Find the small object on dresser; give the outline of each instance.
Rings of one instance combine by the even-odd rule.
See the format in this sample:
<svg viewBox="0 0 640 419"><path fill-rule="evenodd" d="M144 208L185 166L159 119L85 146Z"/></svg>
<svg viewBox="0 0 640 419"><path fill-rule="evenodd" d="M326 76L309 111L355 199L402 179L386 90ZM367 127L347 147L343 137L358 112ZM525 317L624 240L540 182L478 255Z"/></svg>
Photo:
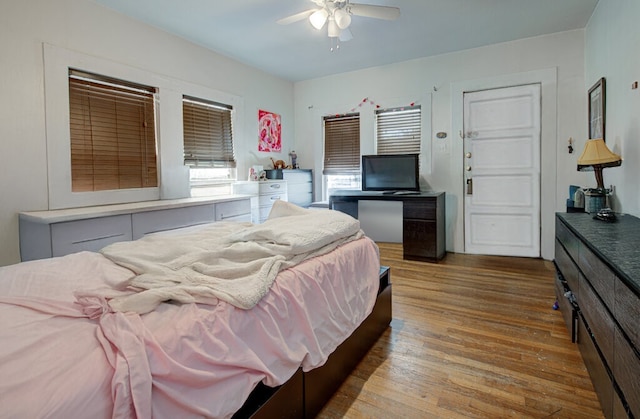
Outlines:
<svg viewBox="0 0 640 419"><path fill-rule="evenodd" d="M289 155L291 159L291 167L292 169L296 169L298 168L297 159L297 154L294 149L289 153Z"/></svg>
<svg viewBox="0 0 640 419"><path fill-rule="evenodd" d="M602 209L598 211L596 215L592 218L597 219L603 221L609 222L613 222L617 220L615 213L609 208L602 208Z"/></svg>

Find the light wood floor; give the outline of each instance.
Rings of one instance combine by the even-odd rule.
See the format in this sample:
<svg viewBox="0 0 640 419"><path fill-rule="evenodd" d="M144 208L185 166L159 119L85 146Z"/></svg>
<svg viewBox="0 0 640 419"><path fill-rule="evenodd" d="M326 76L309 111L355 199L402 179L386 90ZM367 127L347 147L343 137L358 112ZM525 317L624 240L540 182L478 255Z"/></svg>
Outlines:
<svg viewBox="0 0 640 419"><path fill-rule="evenodd" d="M393 323L321 412L319 418L602 418L600 407L578 349L570 340L560 312L554 310L553 263L537 259L448 254L440 263L403 261L401 244L379 243L382 264L391 267L393 306Z"/></svg>

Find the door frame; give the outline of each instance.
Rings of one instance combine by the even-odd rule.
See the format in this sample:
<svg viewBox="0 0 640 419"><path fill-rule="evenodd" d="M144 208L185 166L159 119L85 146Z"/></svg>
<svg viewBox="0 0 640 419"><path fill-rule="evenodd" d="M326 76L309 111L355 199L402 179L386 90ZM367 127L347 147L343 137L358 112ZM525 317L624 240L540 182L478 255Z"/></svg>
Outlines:
<svg viewBox="0 0 640 419"><path fill-rule="evenodd" d="M557 155L557 68L544 69L474 80L456 82L451 84L452 124L452 142L451 163L453 179L454 197L450 197L446 201L453 199L457 202L452 205L447 202L447 208L454 208L455 213L449 214L455 226L448 235L447 241L453 244L453 251L459 253L465 253L464 224L464 196L463 140L461 136L464 124L463 115L463 104L464 93L468 92L514 86L539 83L541 87L541 155L540 168L541 172L540 187L540 217L541 239L540 248L542 259L552 260L554 256L554 245L557 179L556 159Z"/></svg>

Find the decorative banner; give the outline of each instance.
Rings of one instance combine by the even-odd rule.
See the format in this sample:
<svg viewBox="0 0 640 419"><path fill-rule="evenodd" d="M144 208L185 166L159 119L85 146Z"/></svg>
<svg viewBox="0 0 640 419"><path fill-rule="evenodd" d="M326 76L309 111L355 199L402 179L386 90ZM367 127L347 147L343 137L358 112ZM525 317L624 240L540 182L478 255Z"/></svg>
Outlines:
<svg viewBox="0 0 640 419"><path fill-rule="evenodd" d="M367 104L373 106L377 109L381 109L381 105L372 100L367 97L363 98L358 105L350 109L348 112L340 114L332 114L331 116L339 117L344 116L350 113L354 113L357 109ZM398 111L413 107L418 103L416 102L412 102L405 106L389 109L391 111Z"/></svg>
<svg viewBox="0 0 640 419"><path fill-rule="evenodd" d="M258 151L269 152L280 152L282 148L281 137L281 115L263 110L259 110L258 113L259 122L258 131L259 138Z"/></svg>

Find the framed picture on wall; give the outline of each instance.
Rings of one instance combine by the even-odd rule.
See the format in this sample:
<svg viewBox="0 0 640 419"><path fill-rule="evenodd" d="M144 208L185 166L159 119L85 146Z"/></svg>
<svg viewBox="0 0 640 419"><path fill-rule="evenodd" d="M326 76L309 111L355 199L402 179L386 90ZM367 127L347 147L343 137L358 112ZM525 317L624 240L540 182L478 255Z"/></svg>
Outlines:
<svg viewBox="0 0 640 419"><path fill-rule="evenodd" d="M589 139L596 139L601 138L605 141L605 112L606 108L605 95L605 78L601 78L588 90L588 109L589 131Z"/></svg>
<svg viewBox="0 0 640 419"><path fill-rule="evenodd" d="M258 110L258 121L259 125L258 130L259 135L258 142L258 151L269 152L280 152L282 147L281 130L281 116L275 113L263 110Z"/></svg>

